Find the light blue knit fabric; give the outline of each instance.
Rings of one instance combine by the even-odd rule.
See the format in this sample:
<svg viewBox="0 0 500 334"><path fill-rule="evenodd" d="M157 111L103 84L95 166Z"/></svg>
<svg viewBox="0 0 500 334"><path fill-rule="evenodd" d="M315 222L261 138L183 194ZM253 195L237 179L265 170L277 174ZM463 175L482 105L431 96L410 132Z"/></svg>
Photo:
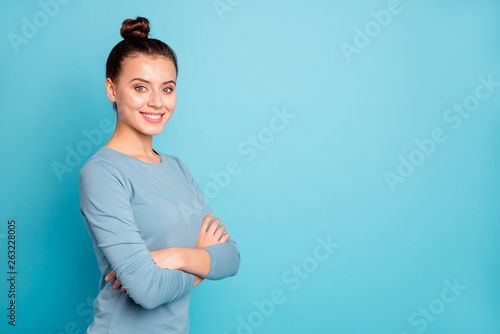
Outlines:
<svg viewBox="0 0 500 334"><path fill-rule="evenodd" d="M105 146L89 159L80 171L80 208L84 223L92 240L101 274L99 285L100 292L94 303L94 320L87 329L88 334L189 333L189 317L188 310L191 292L194 282L194 275L180 270L163 269L157 266L149 251L170 247L196 247L197 241L203 218L211 212L188 168L178 157L159 152L162 163L147 163ZM211 264L207 279L220 279L234 275L239 271L240 255L236 242L230 237L226 243L205 247L210 254ZM113 280L106 282L103 278L113 269L130 295L112 288Z"/></svg>

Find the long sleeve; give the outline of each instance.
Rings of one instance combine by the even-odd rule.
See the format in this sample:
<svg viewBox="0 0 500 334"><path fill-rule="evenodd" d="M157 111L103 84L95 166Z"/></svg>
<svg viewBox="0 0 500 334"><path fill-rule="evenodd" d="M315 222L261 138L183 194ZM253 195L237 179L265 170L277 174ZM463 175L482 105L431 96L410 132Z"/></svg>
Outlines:
<svg viewBox="0 0 500 334"><path fill-rule="evenodd" d="M239 269L240 263L241 262L240 255L236 242L230 237L226 242L206 247L204 247L209 253L211 261L210 269L208 275L203 278L214 280L217 280L236 275ZM205 200L201 190L191 174L188 167L177 157L175 157L182 169L184 174L192 186L197 202L197 206L202 208L205 215L212 212Z"/></svg>
<svg viewBox="0 0 500 334"><path fill-rule="evenodd" d="M218 244L206 247L202 247L208 251L211 261L210 270L207 276L203 277L212 280L217 280L236 275L238 271L240 263L240 255L237 246L236 242L230 238L224 243Z"/></svg>
<svg viewBox="0 0 500 334"><path fill-rule="evenodd" d="M107 260L131 298L145 309L152 309L160 305L174 301L187 294L192 290L195 279L194 275L179 270L165 269L158 267L149 252L134 220L134 215L130 205L130 196L131 190L121 172L107 161L95 160L90 164L86 165L80 172L80 209L84 218L90 227L91 236L94 235L97 245L102 251Z"/></svg>

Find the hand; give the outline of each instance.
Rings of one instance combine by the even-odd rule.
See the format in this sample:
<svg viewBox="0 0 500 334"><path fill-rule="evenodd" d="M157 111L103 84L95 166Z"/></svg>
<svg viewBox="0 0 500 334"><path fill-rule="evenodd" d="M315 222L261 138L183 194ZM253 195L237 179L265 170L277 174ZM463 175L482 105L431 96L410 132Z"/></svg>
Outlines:
<svg viewBox="0 0 500 334"><path fill-rule="evenodd" d="M167 248L154 251L150 251L150 253L153 258L158 266L162 268L166 268L170 269L179 270L182 268L182 253L181 255L182 248L178 247L171 247Z"/></svg>
<svg viewBox="0 0 500 334"><path fill-rule="evenodd" d="M195 281L193 287L194 288L202 282L205 279L197 275L193 275L195 276Z"/></svg>
<svg viewBox="0 0 500 334"><path fill-rule="evenodd" d="M199 276L200 275L207 275L209 271L209 265L210 257L207 250L203 249L184 247L171 247L167 248L154 251L150 251L150 253L157 265L161 268L165 268L177 270L182 270L191 273L195 275L195 280L193 288L200 284L205 279ZM196 262L201 260L208 261L208 268L203 268L203 272L195 271L199 268L193 269L190 265L200 265ZM194 272L198 272L198 274Z"/></svg>
<svg viewBox="0 0 500 334"><path fill-rule="evenodd" d="M219 218L213 220L209 228L208 226L214 215L209 213L203 220L196 248L206 247L214 245L220 243L225 243L230 237L229 233L226 233L222 236L225 230L225 225L218 226L221 221Z"/></svg>
<svg viewBox="0 0 500 334"><path fill-rule="evenodd" d="M123 292L127 292L126 293L128 296L128 292L121 286L121 282L117 277L115 281L113 284L113 289L116 289L121 287L121 289L119 289ZM116 277L116 273L113 271L112 271L106 275L105 279L106 281L110 281L112 279Z"/></svg>

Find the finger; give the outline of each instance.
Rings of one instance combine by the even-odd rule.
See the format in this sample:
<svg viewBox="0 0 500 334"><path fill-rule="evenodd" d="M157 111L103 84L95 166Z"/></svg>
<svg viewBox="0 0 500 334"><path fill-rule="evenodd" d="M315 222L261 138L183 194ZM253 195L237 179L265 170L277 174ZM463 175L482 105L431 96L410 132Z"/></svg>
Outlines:
<svg viewBox="0 0 500 334"><path fill-rule="evenodd" d="M126 292L125 288L123 287L122 286L120 290L123 292Z"/></svg>
<svg viewBox="0 0 500 334"><path fill-rule="evenodd" d="M210 213L203 219L201 229L202 232L206 232L209 224L213 217L213 213Z"/></svg>
<svg viewBox="0 0 500 334"><path fill-rule="evenodd" d="M224 243L228 240L230 236L229 233L225 233L221 238L219 241L219 243Z"/></svg>
<svg viewBox="0 0 500 334"><path fill-rule="evenodd" d="M219 225L220 221L221 222L220 218L215 218L212 222L207 232L208 233L211 235L214 234Z"/></svg>
<svg viewBox="0 0 500 334"><path fill-rule="evenodd" d="M224 226L226 225L220 225L219 227L214 234L217 238L217 240L221 237L224 232L226 227Z"/></svg>
<svg viewBox="0 0 500 334"><path fill-rule="evenodd" d="M111 280L111 279L116 277L116 273L113 271L112 271L106 275L105 280L107 281Z"/></svg>
<svg viewBox="0 0 500 334"><path fill-rule="evenodd" d="M121 285L121 281L118 279L117 278L113 284L113 288L116 289L120 287Z"/></svg>

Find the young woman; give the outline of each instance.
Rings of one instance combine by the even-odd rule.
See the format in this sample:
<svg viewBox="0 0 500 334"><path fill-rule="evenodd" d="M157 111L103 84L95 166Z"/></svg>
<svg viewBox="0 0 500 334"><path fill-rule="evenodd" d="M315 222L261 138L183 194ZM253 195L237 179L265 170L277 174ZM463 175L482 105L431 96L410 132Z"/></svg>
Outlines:
<svg viewBox="0 0 500 334"><path fill-rule="evenodd" d="M106 63L106 92L117 114L116 128L110 140L87 161L80 171L80 210L94 247L101 273L98 295L94 303L94 319L86 333L152 334L159 333L189 333L188 310L191 290L206 278L216 280L235 275L240 266L240 255L236 244L218 218L215 219L189 169L178 157L158 152L152 148L153 136L160 133L172 115L176 104L177 63L175 53L162 41L148 38L149 21L138 16L136 20L128 19L123 22L120 32L124 39L113 48Z"/></svg>

